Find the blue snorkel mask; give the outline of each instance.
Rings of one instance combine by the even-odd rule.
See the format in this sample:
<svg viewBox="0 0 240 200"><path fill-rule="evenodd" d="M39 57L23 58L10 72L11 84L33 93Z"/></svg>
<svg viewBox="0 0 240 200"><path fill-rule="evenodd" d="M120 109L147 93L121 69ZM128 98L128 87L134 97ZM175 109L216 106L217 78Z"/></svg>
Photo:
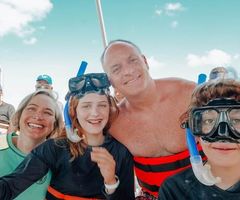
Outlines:
<svg viewBox="0 0 240 200"><path fill-rule="evenodd" d="M84 139L84 137L80 137L77 133L72 127L72 123L69 114L69 104L71 100L72 97L82 98L85 95L89 93L96 93L104 95L108 95L110 92L110 83L105 73L94 73L84 74L87 64L86 62L82 62L78 72L77 77L74 77L69 80L69 91L66 96L65 98L67 102L64 108L64 112L65 126L67 136L70 141L75 143L79 142Z"/></svg>

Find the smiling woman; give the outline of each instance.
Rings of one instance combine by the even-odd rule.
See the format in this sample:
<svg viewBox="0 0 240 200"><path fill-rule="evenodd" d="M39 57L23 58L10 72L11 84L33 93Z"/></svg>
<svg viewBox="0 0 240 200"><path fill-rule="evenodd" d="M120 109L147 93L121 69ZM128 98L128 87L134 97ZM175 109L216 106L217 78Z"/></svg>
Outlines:
<svg viewBox="0 0 240 200"><path fill-rule="evenodd" d="M13 116L11 125L15 132L0 136L0 176L3 176L12 172L24 159L29 152L43 142L49 137L60 131L63 126L63 121L62 116L55 98L51 91L47 90L39 90L33 93L32 93L24 98ZM33 194L36 200L41 200L45 198L46 191L50 181L51 175L49 172L48 174L39 180L24 192L15 199L18 200L23 200L32 199Z"/></svg>

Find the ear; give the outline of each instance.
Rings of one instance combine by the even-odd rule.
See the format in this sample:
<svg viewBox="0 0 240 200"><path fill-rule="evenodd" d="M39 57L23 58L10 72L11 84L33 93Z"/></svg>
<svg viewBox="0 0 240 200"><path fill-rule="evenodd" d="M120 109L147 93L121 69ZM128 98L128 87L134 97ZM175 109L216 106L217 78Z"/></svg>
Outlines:
<svg viewBox="0 0 240 200"><path fill-rule="evenodd" d="M148 70L149 70L149 66L146 58L143 54L142 57L144 61L144 62L146 65Z"/></svg>
<svg viewBox="0 0 240 200"><path fill-rule="evenodd" d="M109 76L108 77L109 81L112 87L115 88L115 86L113 82Z"/></svg>

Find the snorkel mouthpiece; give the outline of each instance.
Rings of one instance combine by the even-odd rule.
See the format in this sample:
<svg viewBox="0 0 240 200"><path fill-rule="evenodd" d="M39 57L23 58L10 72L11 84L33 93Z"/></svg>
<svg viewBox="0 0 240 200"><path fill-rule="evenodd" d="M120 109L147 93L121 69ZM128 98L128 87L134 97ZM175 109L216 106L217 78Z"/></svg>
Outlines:
<svg viewBox="0 0 240 200"><path fill-rule="evenodd" d="M73 131L72 124L69 114L69 103L71 99L71 98L72 97L68 98L64 108L64 114L65 126L67 137L71 142L77 143L84 139L84 138L79 136L77 133L78 132ZM77 76L81 76L85 71L87 66L87 62L83 61L82 61L78 71Z"/></svg>
<svg viewBox="0 0 240 200"><path fill-rule="evenodd" d="M190 154L190 160L194 175L202 184L209 186L213 185L220 182L221 181L220 177L214 177L211 172L210 167L210 165L203 165L202 159L200 155L199 154L195 140L195 139L189 127L187 127L186 130L186 138L188 147ZM198 85L204 83L206 80L206 75L204 74L200 74L198 77Z"/></svg>
<svg viewBox="0 0 240 200"><path fill-rule="evenodd" d="M200 155L191 155L190 158L191 165L195 176L198 180L199 181L203 184L209 186L215 185L217 183L221 182L221 178L219 177L214 177L212 174L210 165L207 164L203 165L202 159Z"/></svg>

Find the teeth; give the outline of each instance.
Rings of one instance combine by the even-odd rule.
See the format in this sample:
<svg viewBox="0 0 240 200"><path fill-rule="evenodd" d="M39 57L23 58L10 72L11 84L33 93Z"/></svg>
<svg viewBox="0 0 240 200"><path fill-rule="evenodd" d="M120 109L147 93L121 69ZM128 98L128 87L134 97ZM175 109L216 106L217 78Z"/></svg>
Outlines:
<svg viewBox="0 0 240 200"><path fill-rule="evenodd" d="M32 128L43 128L43 126L41 125L31 123L27 124Z"/></svg>
<svg viewBox="0 0 240 200"><path fill-rule="evenodd" d="M100 120L89 120L89 123L94 124L100 123L102 121Z"/></svg>

